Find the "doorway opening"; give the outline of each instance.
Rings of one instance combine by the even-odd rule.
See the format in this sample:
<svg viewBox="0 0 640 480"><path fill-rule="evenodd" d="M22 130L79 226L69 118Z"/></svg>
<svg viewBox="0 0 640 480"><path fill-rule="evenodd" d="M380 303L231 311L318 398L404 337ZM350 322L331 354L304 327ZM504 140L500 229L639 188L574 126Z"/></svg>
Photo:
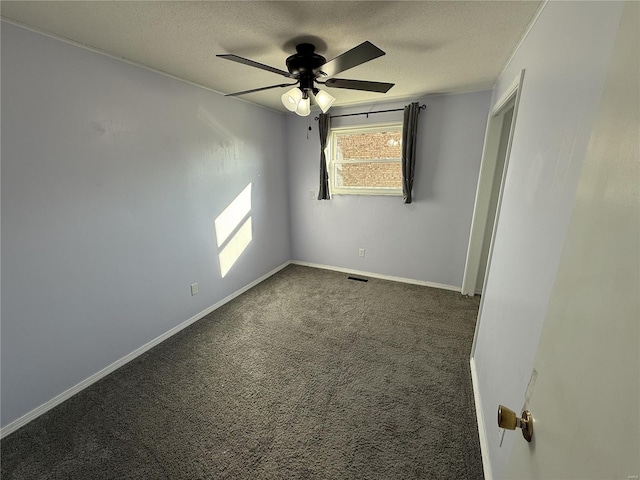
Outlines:
<svg viewBox="0 0 640 480"><path fill-rule="evenodd" d="M493 107L488 119L473 216L461 292L464 295L472 296L483 292L489 267L495 229L499 215L501 196L507 169L515 122L520 90L524 74L523 70L519 76L503 96Z"/></svg>

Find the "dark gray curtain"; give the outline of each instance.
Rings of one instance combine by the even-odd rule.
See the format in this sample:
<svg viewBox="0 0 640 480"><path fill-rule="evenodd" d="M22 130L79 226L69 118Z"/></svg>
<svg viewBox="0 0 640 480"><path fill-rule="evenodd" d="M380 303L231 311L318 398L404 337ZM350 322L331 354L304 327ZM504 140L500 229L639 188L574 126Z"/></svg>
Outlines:
<svg viewBox="0 0 640 480"><path fill-rule="evenodd" d="M408 204L412 203L412 190L414 178L417 133L418 117L420 107L418 102L414 102L404 108L403 136L402 143L402 172L403 194L403 203Z"/></svg>
<svg viewBox="0 0 640 480"><path fill-rule="evenodd" d="M326 200L330 199L327 164L326 160L325 149L327 146L328 135L330 127L330 118L329 114L322 113L319 116L318 124L321 150L320 159L320 185L319 189L318 200Z"/></svg>

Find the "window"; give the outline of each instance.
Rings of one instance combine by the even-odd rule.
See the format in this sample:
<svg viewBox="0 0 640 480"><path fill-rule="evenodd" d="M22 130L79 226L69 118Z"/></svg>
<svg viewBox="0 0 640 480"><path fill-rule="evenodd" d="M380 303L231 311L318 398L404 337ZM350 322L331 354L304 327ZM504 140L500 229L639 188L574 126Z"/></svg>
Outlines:
<svg viewBox="0 0 640 480"><path fill-rule="evenodd" d="M402 123L339 128L332 129L329 146L329 175L332 194L396 195L402 195L402 171L401 167L402 147Z"/></svg>

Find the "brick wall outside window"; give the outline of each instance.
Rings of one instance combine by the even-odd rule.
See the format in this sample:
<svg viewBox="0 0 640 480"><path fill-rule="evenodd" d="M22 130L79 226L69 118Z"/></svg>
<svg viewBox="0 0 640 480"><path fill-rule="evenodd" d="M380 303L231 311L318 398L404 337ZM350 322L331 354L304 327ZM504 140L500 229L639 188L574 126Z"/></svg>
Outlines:
<svg viewBox="0 0 640 480"><path fill-rule="evenodd" d="M402 132L377 132L373 133L343 134L337 136L338 156L345 160L368 159L386 159L384 158L396 159L401 158L401 154Z"/></svg>
<svg viewBox="0 0 640 480"><path fill-rule="evenodd" d="M337 142L336 161L347 160L362 160L362 163L335 163L336 171L335 182L337 187L363 187L386 188L401 188L402 184L401 167L400 161L402 149L402 132L380 132L345 134L337 135ZM394 159L390 162L366 162L367 159Z"/></svg>
<svg viewBox="0 0 640 480"><path fill-rule="evenodd" d="M340 187L352 187L401 188L402 184L401 165L399 162L387 163L379 163L348 164L340 164L336 166L336 184Z"/></svg>

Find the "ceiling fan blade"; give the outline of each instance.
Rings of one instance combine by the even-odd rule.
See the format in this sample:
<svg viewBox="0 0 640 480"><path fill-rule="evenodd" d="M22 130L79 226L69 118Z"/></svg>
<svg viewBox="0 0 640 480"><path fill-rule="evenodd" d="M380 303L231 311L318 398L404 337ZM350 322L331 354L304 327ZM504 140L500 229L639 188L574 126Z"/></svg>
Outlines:
<svg viewBox="0 0 640 480"><path fill-rule="evenodd" d="M314 73L323 72L330 77L336 74L364 63L384 55L386 53L367 40L361 44L327 62L318 68L314 69Z"/></svg>
<svg viewBox="0 0 640 480"><path fill-rule="evenodd" d="M317 82L325 84L327 87L358 90L385 93L395 85L392 83L388 83L356 80L331 78L323 82Z"/></svg>
<svg viewBox="0 0 640 480"><path fill-rule="evenodd" d="M282 75L289 78L296 78L296 76L286 71L282 70L244 58L233 54L218 54L217 57L222 58L246 65L251 66L274 73Z"/></svg>
<svg viewBox="0 0 640 480"><path fill-rule="evenodd" d="M297 81L296 83L288 84L281 84L264 87L249 90L228 94L224 95L226 96L237 96L245 94L252 93L265 90L282 87L285 87L297 85Z"/></svg>

